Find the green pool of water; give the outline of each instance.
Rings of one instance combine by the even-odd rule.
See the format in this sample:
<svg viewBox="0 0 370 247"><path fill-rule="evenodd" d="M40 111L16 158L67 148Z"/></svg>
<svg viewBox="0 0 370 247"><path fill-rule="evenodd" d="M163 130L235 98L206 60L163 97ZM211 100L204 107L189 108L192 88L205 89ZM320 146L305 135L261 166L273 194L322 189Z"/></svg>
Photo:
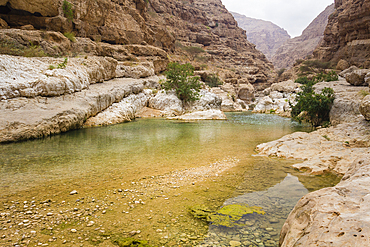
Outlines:
<svg viewBox="0 0 370 247"><path fill-rule="evenodd" d="M317 189L335 184L339 180L332 177L311 177L290 169L291 161L255 156L255 145L277 139L287 134L297 131L311 131L310 127L299 124L287 118L271 115L244 113L227 113L228 121L203 121L189 122L171 121L160 119L139 119L129 123L99 128L82 129L42 139L10 144L0 145L0 201L9 206L13 201L40 200L55 196L55 201L76 203L68 197L71 190L76 189L85 193L84 198L101 197L101 200L113 200L117 188L130 185L132 181L148 181L148 178L158 179L165 174L195 169L229 159L236 160L237 166L224 176L208 182L204 180L193 186L181 188L181 193L176 194L177 200L166 202L169 211L162 212L161 205L154 204L148 212L157 212L156 216L164 214L176 215L176 206L187 220L179 221L173 224L177 230L170 231L172 224L143 220L138 223L113 222L119 218L126 204L115 202L111 215L101 217L101 227L108 228L115 224L122 226L136 226L142 229L140 237L158 245L172 246L181 243L182 247L201 243L229 241L234 237L242 242L243 234L250 237L254 235L247 232L269 227L269 220L252 219L253 225L246 223L247 219L243 217L242 221L248 228L227 229L211 225L208 235L199 234L195 237L189 237L191 233L181 234L181 229L193 230L198 227L207 233L208 225L198 221L192 221L183 206L185 200L189 200L189 204L201 203L219 207L223 204L240 203L255 204L266 208L269 219L278 217L278 224L274 223L273 231L277 232L283 221L300 196ZM292 181L293 176L292 191L284 191L284 197L292 196L294 202L287 203L264 196L269 189L287 180ZM154 230L160 226L172 234L162 235ZM276 243L277 236L270 235L265 238ZM89 232L86 242L95 245ZM146 190L143 186L141 193L145 194ZM261 198L253 202L252 197ZM246 240L254 244L255 239ZM281 217L279 209L285 212ZM118 229L112 227L111 233ZM138 216L134 211L130 215ZM225 236L221 239L213 236ZM230 185L224 184L230 180ZM166 195L174 193L169 191ZM241 230L249 233L244 234Z"/></svg>

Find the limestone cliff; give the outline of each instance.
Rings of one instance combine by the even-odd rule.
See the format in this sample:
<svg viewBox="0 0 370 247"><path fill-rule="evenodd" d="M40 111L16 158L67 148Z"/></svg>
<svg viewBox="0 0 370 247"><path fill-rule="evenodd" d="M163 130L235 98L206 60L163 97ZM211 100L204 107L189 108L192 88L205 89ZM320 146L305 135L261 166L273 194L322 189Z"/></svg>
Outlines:
<svg viewBox="0 0 370 247"><path fill-rule="evenodd" d="M231 12L234 17L238 23L239 26L245 30L249 41L256 45L256 48L264 53L268 59L271 59L275 54L279 47L291 38L287 31L282 28L271 22L258 19L251 18L237 13Z"/></svg>
<svg viewBox="0 0 370 247"><path fill-rule="evenodd" d="M233 73L226 73L223 79L241 83L255 83L257 87L264 87L263 84L270 82L272 66L261 52L257 51L254 45L248 42L244 31L238 27L235 20L222 4L220 0L209 0L205 1L197 0L186 1L166 0L97 0L93 1L81 0L68 0L69 5L64 6L66 1L37 0L39 1L0 0L0 18L5 27L18 28L31 24L27 29L34 28L40 30L55 31L63 33L72 32L78 37L91 39L97 42L102 42L117 45L126 45L130 44L147 45L158 47L175 56L170 57L174 60L187 60L200 65L207 64L219 69L232 69ZM132 60L132 56L126 56L125 60ZM68 9L72 11L72 15L68 15Z"/></svg>
<svg viewBox="0 0 370 247"><path fill-rule="evenodd" d="M327 26L324 33L324 38L322 43L314 52L314 57L321 60L330 61L335 64L341 59L347 60L350 64L362 67L370 68L370 32L369 28L370 8L370 0L335 0L335 11L329 18Z"/></svg>
<svg viewBox="0 0 370 247"><path fill-rule="evenodd" d="M302 33L302 35L288 40L278 48L271 60L276 68L289 68L294 64L296 60L305 58L309 55L311 55L313 51L322 40L324 34L325 28L328 22L328 17L333 13L334 9L334 3L325 9L322 13L313 20L310 24Z"/></svg>

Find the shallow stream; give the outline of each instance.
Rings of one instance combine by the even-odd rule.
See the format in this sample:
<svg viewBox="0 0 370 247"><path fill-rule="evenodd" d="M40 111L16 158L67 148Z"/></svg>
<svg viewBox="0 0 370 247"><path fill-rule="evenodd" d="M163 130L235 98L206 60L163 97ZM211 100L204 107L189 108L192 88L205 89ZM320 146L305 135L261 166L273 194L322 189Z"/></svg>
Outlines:
<svg viewBox="0 0 370 247"><path fill-rule="evenodd" d="M290 211L301 197L311 191L336 184L340 180L333 176L310 176L293 170L290 166L294 161L257 156L254 150L257 144L274 140L296 131L310 131L309 126L303 126L289 119L271 115L244 113L228 113L228 121L199 121L190 123L157 119L140 119L129 123L100 128L82 129L51 137L18 143L0 145L0 246L58 246L62 244L69 246L113 246L126 237L147 241L154 246L249 246L278 246L279 232ZM233 225L226 227L195 218L189 212L189 208L200 205L215 211L221 207L232 204L261 207L265 214L246 214Z"/></svg>

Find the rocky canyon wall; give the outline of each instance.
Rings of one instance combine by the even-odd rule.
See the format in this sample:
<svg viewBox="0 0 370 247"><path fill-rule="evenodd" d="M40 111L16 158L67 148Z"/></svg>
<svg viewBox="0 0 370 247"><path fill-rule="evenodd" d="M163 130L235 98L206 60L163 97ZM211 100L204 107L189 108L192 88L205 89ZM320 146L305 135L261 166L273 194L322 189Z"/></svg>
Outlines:
<svg viewBox="0 0 370 247"><path fill-rule="evenodd" d="M370 0L335 0L335 12L329 17L328 24L325 30L323 42L314 52L314 57L321 60L334 62L332 63L335 64L342 59L346 60L351 64L361 67L370 68Z"/></svg>
<svg viewBox="0 0 370 247"><path fill-rule="evenodd" d="M72 12L72 16L67 14L62 1L39 0L35 1L0 0L0 10L1 26L5 27L18 28L31 24L35 29L62 32L73 32L77 37L88 38L96 42L108 43L114 45L127 45L134 44L155 46L173 55L172 60L186 60L200 64L206 64L221 69L227 69L229 73L223 73L224 80L228 80L234 83L254 83L257 88L271 83L273 66L262 53L256 50L254 45L248 42L245 31L238 27L233 17L222 4L220 0L209 0L205 1L195 0L186 1L164 0L97 0L93 1L81 0L69 0L69 8Z"/></svg>
<svg viewBox="0 0 370 247"><path fill-rule="evenodd" d="M251 18L237 13L231 12L240 27L246 30L247 36L249 41L256 45L256 48L264 53L268 59L271 59L275 54L279 47L291 38L287 31L271 22L258 19Z"/></svg>
<svg viewBox="0 0 370 247"><path fill-rule="evenodd" d="M292 67L296 60L305 58L312 53L322 40L324 36L324 32L327 24L329 16L334 12L334 3L325 9L322 13L313 20L310 24L302 33L302 35L289 40L282 44L271 59L272 62L276 68L288 68Z"/></svg>

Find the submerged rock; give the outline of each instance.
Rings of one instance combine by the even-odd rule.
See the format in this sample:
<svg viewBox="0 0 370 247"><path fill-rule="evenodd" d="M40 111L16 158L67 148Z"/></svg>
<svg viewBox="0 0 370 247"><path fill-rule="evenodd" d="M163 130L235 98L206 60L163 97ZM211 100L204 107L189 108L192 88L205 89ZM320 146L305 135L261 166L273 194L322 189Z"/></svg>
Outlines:
<svg viewBox="0 0 370 247"><path fill-rule="evenodd" d="M189 121L194 120L226 120L227 118L225 114L220 110L207 110L205 111L199 111L185 114L180 116L172 117L168 117L168 119L177 120L185 120Z"/></svg>

